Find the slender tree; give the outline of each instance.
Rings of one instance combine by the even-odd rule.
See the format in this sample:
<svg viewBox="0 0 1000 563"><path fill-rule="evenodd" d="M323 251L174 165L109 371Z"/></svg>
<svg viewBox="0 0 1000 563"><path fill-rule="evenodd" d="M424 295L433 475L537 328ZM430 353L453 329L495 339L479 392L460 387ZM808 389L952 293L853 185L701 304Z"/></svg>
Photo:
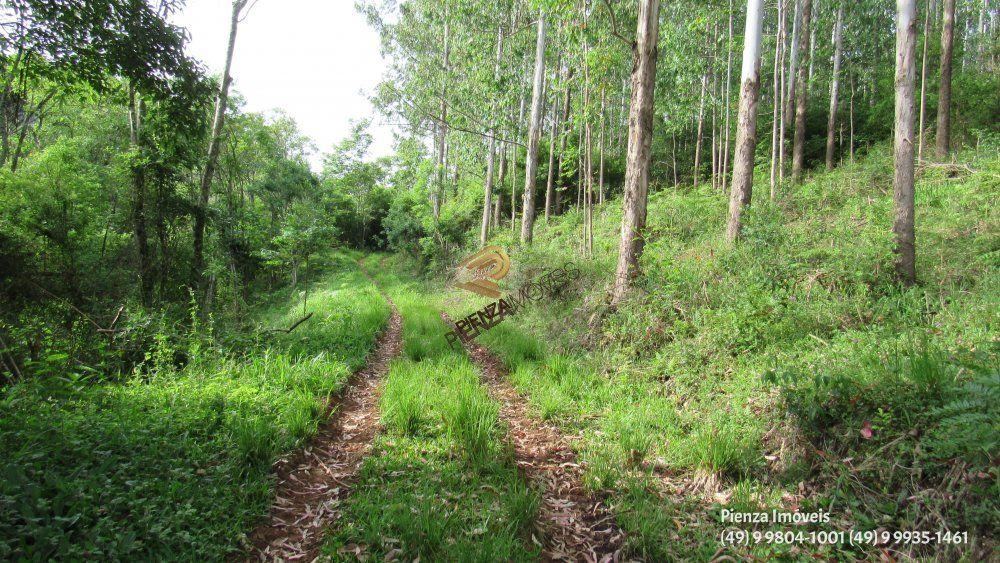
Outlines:
<svg viewBox="0 0 1000 563"><path fill-rule="evenodd" d="M522 217L521 240L524 244L532 242L535 213L534 199L538 160L538 153L541 130L542 107L544 100L545 43L546 23L544 12L540 11L538 20L537 29L535 61L528 143L525 170L525 181L522 206Z"/></svg>
<svg viewBox="0 0 1000 563"><path fill-rule="evenodd" d="M450 23L449 12L446 3L444 12L443 49L443 57L439 115L437 149L437 186L432 195L432 212L435 219L439 218L441 209L446 172L446 140L448 132L447 119L448 106L447 101L448 77L450 65Z"/></svg>
<svg viewBox="0 0 1000 563"><path fill-rule="evenodd" d="M488 139L487 156L487 165L486 178L484 184L484 205L481 226L480 241L482 245L486 244L489 235L494 175L494 171L496 152L496 140L497 128L495 122ZM496 53L494 69L494 80L499 81L503 47L503 26L498 24ZM493 115L497 112L496 104L493 104Z"/></svg>
<svg viewBox="0 0 1000 563"><path fill-rule="evenodd" d="M901 282L908 285L916 281L915 262L914 207L914 116L916 12L916 0L897 0L896 37L895 118L894 153L894 175L893 188L894 214L893 231L895 236L896 272Z"/></svg>
<svg viewBox="0 0 1000 563"><path fill-rule="evenodd" d="M604 155L605 149L605 113L606 93L605 88L601 87L601 93L600 110L599 131L598 152L599 156L598 189L598 203L603 204L605 197L604 175L605 161Z"/></svg>
<svg viewBox="0 0 1000 563"><path fill-rule="evenodd" d="M745 26L743 58L740 87L740 100L737 127L736 152L734 163L734 175L730 197L729 216L726 233L727 240L731 242L737 238L740 232L742 211L751 201L755 149L756 145L756 127L759 86L759 75L763 13L763 0L748 0Z"/></svg>
<svg viewBox="0 0 1000 563"><path fill-rule="evenodd" d="M552 115L550 128L549 151L549 156L546 187L544 215L547 224L552 211L553 197L554 193L556 176L554 168L555 162L556 135L560 125L555 96L551 105L551 113ZM552 76L554 76L559 73L561 64L557 57L557 64Z"/></svg>
<svg viewBox="0 0 1000 563"><path fill-rule="evenodd" d="M697 188L699 177L699 172L704 119L705 107L705 99L709 76L709 68L706 62L706 67L702 76L701 90L697 120L697 129L695 142L694 163L694 187ZM708 45L708 38L706 38L706 48ZM708 61L707 56L704 60Z"/></svg>
<svg viewBox="0 0 1000 563"><path fill-rule="evenodd" d="M918 141L917 158L922 160L924 143L926 94L927 64L929 37L930 9L931 0L925 0L925 10L923 26L923 37L921 70L920 85L920 100L918 130Z"/></svg>
<svg viewBox="0 0 1000 563"><path fill-rule="evenodd" d="M556 187L554 195L554 212L559 214L561 206L561 195L564 188L563 183L564 162L567 144L567 140L571 132L571 122L570 118L571 102L571 81L573 74L573 67L568 67L566 75L566 81L563 102L562 119L561 117L562 127L559 154L557 169Z"/></svg>
<svg viewBox="0 0 1000 563"><path fill-rule="evenodd" d="M795 101L799 44L799 39L802 11L802 0L792 0L795 5L791 34L788 46L790 52L785 91L785 104L782 110L779 138L779 162L778 173L779 183L783 181L786 168L786 161L787 149L785 141L787 128L792 121Z"/></svg>
<svg viewBox="0 0 1000 563"><path fill-rule="evenodd" d="M774 86L772 116L772 140L770 174L770 199L774 200L777 192L779 149L779 125L781 108L783 107L784 87L783 75L784 71L783 59L784 55L785 20L786 16L785 0L779 0L777 4L778 15L777 20L778 25L775 43L775 54L773 64L773 78Z"/></svg>
<svg viewBox="0 0 1000 563"><path fill-rule="evenodd" d="M937 119L936 148L936 157L940 159L946 157L950 149L950 136L951 124L950 117L951 95L952 62L955 12L955 0L944 0L943 9L943 21L941 39L940 80Z"/></svg>
<svg viewBox="0 0 1000 563"><path fill-rule="evenodd" d="M832 170L834 165L835 141L835 132L837 121L837 113L841 59L843 12L843 4L842 0L838 5L833 35L833 67L831 81L830 103L826 147L826 170Z"/></svg>
<svg viewBox="0 0 1000 563"><path fill-rule="evenodd" d="M795 127L793 143L792 172L792 179L794 183L801 183L804 165L805 124L807 106L809 71L808 73L809 62L810 20L812 0L803 0L801 27L799 31L799 41L798 50L802 59L799 63L795 97Z"/></svg>
<svg viewBox="0 0 1000 563"><path fill-rule="evenodd" d="M733 24L733 0L729 1L727 52L727 61L726 78L724 99L725 101L725 134L723 147L722 170L722 190L726 191L727 187L729 166L730 164L729 155L731 123L730 124L731 104L731 82L732 60Z"/></svg>
<svg viewBox="0 0 1000 563"><path fill-rule="evenodd" d="M629 129L621 236L615 282L613 286L611 303L614 307L625 297L632 281L637 274L638 261L643 249L647 207L649 172L650 167L653 117L653 101L658 50L660 0L640 0L637 21L637 37L633 45L633 56L634 60L631 83L631 99L629 117Z"/></svg>
<svg viewBox="0 0 1000 563"><path fill-rule="evenodd" d="M230 74L235 48L236 35L241 18L241 13L247 4L247 0L234 0L232 7L229 35L224 69L216 100L214 117L209 141L208 156L201 179L197 210L194 217L193 236L193 258L192 267L195 279L200 283L204 266L204 234L207 221L208 205L211 192L211 186L215 171L221 146L222 131L225 123L226 109L231 78Z"/></svg>

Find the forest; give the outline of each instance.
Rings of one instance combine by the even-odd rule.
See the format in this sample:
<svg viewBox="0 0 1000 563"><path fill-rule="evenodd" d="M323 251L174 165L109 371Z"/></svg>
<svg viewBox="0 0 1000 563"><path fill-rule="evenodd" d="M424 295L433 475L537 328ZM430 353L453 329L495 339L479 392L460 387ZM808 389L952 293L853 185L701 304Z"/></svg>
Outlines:
<svg viewBox="0 0 1000 563"><path fill-rule="evenodd" d="M1000 10L992 0L363 0L353 7L378 37L387 72L369 97L376 113L357 116L343 140L320 148L288 111L253 112L232 71L259 0L224 0L229 19L211 23L228 38L222 72L213 72L189 51L190 34L174 17L195 0L0 0L0 561L363 561L989 561L1000 555ZM378 119L393 125L392 152L374 156Z"/></svg>

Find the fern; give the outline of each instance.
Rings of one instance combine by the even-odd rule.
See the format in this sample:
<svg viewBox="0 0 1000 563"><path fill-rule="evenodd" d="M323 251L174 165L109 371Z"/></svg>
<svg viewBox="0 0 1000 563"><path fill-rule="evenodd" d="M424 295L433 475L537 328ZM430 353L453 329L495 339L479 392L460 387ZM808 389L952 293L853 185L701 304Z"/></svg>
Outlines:
<svg viewBox="0 0 1000 563"><path fill-rule="evenodd" d="M929 413L932 419L939 421L924 441L930 456L939 459L960 458L977 465L988 465L997 455L1000 444L1000 372L992 371L978 376L964 385L959 392L955 399Z"/></svg>

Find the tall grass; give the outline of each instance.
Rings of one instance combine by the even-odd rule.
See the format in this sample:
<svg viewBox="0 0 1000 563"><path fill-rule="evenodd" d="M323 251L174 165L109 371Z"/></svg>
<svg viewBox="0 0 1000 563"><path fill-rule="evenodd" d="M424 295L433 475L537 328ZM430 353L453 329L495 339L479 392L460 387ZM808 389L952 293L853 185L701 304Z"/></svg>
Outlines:
<svg viewBox="0 0 1000 563"><path fill-rule="evenodd" d="M366 557L438 560L489 560L522 561L535 560L538 550L527 537L539 502L537 493L524 483L503 440L504 431L498 418L499 405L489 397L476 369L463 352L450 349L443 335L449 329L439 316L440 293L433 287L405 281L391 271L381 268L376 278L389 292L403 317L404 356L392 363L380 400L381 418L388 432L376 440L376 449L364 464L359 485L345 506L343 525L334 529L323 550L335 558L345 557L354 546L363 545Z"/></svg>
<svg viewBox="0 0 1000 563"><path fill-rule="evenodd" d="M327 397L339 390L370 349L388 317L388 307L348 260L314 287L306 309L315 315L292 333L275 338L267 349L246 349L229 357L202 346L196 360L179 369L172 360L172 344L164 337L143 371L129 382L87 386L69 385L58 378L28 381L0 390L0 559L221 560L240 548L238 540L266 511L271 501L269 470L275 457L297 446L316 431ZM266 326L287 326L302 316L301 301L282 297L258 314Z"/></svg>

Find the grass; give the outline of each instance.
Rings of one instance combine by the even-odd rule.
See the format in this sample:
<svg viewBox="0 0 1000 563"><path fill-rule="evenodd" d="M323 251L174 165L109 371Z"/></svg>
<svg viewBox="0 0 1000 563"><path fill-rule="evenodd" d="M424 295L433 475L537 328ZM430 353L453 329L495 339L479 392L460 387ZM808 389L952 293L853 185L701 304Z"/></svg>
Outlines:
<svg viewBox="0 0 1000 563"><path fill-rule="evenodd" d="M478 338L506 361L514 384L527 395L539 415L583 434L578 445L589 466L587 483L610 492L635 553L655 559L681 558L691 553L715 554L720 524L712 510L740 495L756 509L788 507L783 495L797 500L801 510L820 506L836 510L834 527L970 530L975 545L917 547L910 554L952 557L961 551L988 553L1000 521L997 425L993 398L1000 375L995 311L1000 300L1000 217L993 202L1000 187L1000 162L990 147L958 156L978 171L953 177L938 169L922 170L917 185L918 286L904 290L893 283L891 268L891 156L883 147L833 172L815 174L802 187L785 188L778 203L757 199L747 213L743 242L732 248L721 239L727 202L709 188L654 191L650 199L648 239L641 265L644 275L632 298L606 317L599 333L588 328L589 312L603 307L606 286L617 256L619 199L595 210L595 258L576 262L584 277L564 298L534 305ZM507 288L566 258L568 249L577 249L581 217L573 211L538 229L532 247L522 247L504 231L493 241L506 247L514 265ZM678 479L704 484L704 493L676 498L662 483ZM790 556L787 548L730 550L733 556ZM868 552L824 547L812 551L822 557L869 557ZM455 316L479 308L481 300L454 303ZM861 434L867 424L874 432L869 439ZM946 492L958 481L961 493ZM664 520L684 522L683 530Z"/></svg>
<svg viewBox="0 0 1000 563"><path fill-rule="evenodd" d="M243 357L213 357L205 354L180 369L171 362L173 345L164 337L146 367L123 384L78 385L60 378L26 381L0 391L0 534L0 559L152 559L219 560L240 549L240 539L270 507L272 483L268 473L272 461L313 434L323 414L326 397L338 391L363 360L388 319L388 307L347 258L339 260L339 267L314 285L307 307L315 317L291 333L269 341L265 350ZM267 326L287 326L302 315L300 300L278 300L260 314Z"/></svg>
<svg viewBox="0 0 1000 563"><path fill-rule="evenodd" d="M403 356L392 363L379 403L385 433L377 438L372 455L365 460L354 493L347 499L340 525L331 530L323 551L336 560L354 560L365 556L383 559L471 561L523 561L536 559L539 551L528 539L539 499L517 472L498 417L499 405L488 395L475 367L462 352L451 350L443 336L447 328L438 315L439 297L433 288L403 282L384 267L378 279L391 295L404 319Z"/></svg>

